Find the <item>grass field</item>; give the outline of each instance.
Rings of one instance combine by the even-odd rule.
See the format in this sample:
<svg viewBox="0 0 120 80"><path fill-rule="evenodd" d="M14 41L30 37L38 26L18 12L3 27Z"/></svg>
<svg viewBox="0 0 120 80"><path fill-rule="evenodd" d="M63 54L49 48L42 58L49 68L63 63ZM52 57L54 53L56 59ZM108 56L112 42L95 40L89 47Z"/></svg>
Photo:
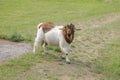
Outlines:
<svg viewBox="0 0 120 80"><path fill-rule="evenodd" d="M60 52L58 48L56 48L50 52L52 53L48 55L42 55L42 49L38 50L36 55L35 55L31 53L26 53L26 54L19 57L6 62L0 64L0 80L120 80L120 0L1 0L0 3L0 38L5 39L7 39L13 41L22 41L33 43L36 33L36 27L38 23L46 21L50 21L54 22L59 25L64 25L71 22L78 28L79 28L83 29L80 31L76 31L75 36L75 40L73 41L71 54L70 56L72 63L69 65L60 59Z"/></svg>

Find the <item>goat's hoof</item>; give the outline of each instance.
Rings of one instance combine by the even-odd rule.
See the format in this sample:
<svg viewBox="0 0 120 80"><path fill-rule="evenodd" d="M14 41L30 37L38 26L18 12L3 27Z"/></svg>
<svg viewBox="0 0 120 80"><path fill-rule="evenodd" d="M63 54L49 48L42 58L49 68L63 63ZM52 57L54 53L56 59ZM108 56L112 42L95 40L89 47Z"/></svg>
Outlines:
<svg viewBox="0 0 120 80"><path fill-rule="evenodd" d="M44 54L49 54L49 52L48 51L44 51Z"/></svg>
<svg viewBox="0 0 120 80"><path fill-rule="evenodd" d="M72 64L69 62L67 62L67 64Z"/></svg>
<svg viewBox="0 0 120 80"><path fill-rule="evenodd" d="M37 52L33 51L33 55L34 54Z"/></svg>
<svg viewBox="0 0 120 80"><path fill-rule="evenodd" d="M61 56L61 59L65 59L65 57Z"/></svg>
<svg viewBox="0 0 120 80"><path fill-rule="evenodd" d="M35 55L37 53L32 53Z"/></svg>
<svg viewBox="0 0 120 80"><path fill-rule="evenodd" d="M68 64L71 64L71 62L69 61L65 62Z"/></svg>

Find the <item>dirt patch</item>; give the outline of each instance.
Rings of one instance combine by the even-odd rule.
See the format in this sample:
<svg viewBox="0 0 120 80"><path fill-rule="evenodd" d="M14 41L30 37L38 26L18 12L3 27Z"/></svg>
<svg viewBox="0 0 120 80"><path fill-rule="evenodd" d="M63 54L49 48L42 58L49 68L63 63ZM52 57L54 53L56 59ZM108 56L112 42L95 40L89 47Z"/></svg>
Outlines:
<svg viewBox="0 0 120 80"><path fill-rule="evenodd" d="M71 64L67 64L60 61L52 62L48 62L44 61L40 63L39 63L32 67L31 68L30 70L25 73L23 73L25 72L21 73L21 77L24 79L25 79L30 76L37 78L39 80L98 80L101 76L102 75L97 75L91 72L90 72L88 68L84 68L85 66L85 64L80 62L75 62L74 64L74 62Z"/></svg>
<svg viewBox="0 0 120 80"><path fill-rule="evenodd" d="M4 62L12 58L17 57L23 54L23 53L30 52L32 49L30 44L28 43L20 43L12 42L5 40L0 39L0 63L3 62Z"/></svg>

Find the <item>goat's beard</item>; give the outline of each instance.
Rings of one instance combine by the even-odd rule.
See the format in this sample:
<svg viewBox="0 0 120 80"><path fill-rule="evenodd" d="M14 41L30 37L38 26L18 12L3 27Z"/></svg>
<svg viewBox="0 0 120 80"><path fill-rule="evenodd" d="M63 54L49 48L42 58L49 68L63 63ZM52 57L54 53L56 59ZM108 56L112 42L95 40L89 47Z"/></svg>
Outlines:
<svg viewBox="0 0 120 80"><path fill-rule="evenodd" d="M74 33L67 33L67 31L63 30L63 34L65 39L69 44L73 41L74 37Z"/></svg>
<svg viewBox="0 0 120 80"><path fill-rule="evenodd" d="M68 34L68 36L67 36L70 41L72 41L73 35L72 34Z"/></svg>

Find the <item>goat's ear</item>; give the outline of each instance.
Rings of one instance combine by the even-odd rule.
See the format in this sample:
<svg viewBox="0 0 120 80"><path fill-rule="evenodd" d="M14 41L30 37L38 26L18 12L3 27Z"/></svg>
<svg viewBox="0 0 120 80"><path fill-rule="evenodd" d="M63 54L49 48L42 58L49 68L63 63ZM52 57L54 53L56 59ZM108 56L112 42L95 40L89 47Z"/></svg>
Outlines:
<svg viewBox="0 0 120 80"><path fill-rule="evenodd" d="M75 24L74 26L71 22L70 25L74 31L76 31Z"/></svg>
<svg viewBox="0 0 120 80"><path fill-rule="evenodd" d="M75 25L73 28L74 33L76 30Z"/></svg>

